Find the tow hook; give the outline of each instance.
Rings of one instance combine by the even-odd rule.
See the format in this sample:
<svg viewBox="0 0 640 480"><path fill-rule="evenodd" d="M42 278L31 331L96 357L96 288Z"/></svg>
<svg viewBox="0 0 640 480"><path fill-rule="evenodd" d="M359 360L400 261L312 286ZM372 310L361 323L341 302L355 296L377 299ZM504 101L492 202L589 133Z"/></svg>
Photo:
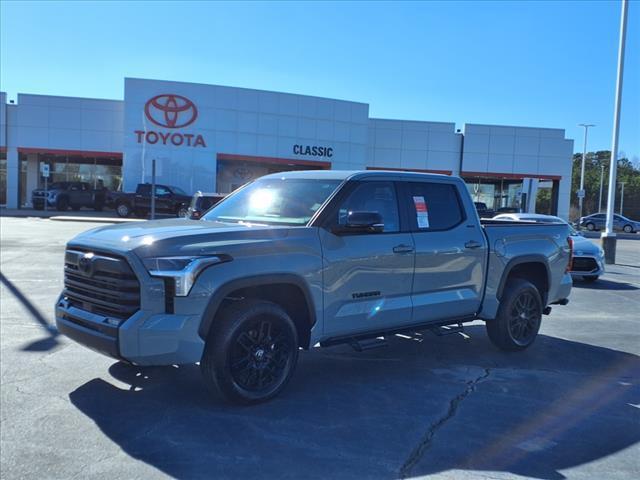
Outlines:
<svg viewBox="0 0 640 480"><path fill-rule="evenodd" d="M545 315L549 315L551 313L552 309L552 307L550 306L548 306L544 308L543 313Z"/></svg>

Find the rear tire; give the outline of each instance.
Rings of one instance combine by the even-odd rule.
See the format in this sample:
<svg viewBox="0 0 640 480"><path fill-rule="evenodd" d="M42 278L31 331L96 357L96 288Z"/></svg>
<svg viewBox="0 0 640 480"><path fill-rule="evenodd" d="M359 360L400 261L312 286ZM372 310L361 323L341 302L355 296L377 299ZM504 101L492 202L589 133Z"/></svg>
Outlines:
<svg viewBox="0 0 640 480"><path fill-rule="evenodd" d="M224 308L218 315L207 338L201 364L201 370L205 384L214 392L219 392L228 401L239 404L253 404L266 401L280 393L293 375L298 357L298 338L295 325L286 312L276 303L255 299L235 302Z"/></svg>
<svg viewBox="0 0 640 480"><path fill-rule="evenodd" d="M130 206L126 203L123 202L116 205L116 212L119 217L126 218L130 216L131 214L131 210Z"/></svg>
<svg viewBox="0 0 640 480"><path fill-rule="evenodd" d="M519 278L514 278L509 280L508 284L503 293L496 318L486 322L487 333L493 344L502 350L511 351L523 350L533 344L540 328L543 307L539 291L531 282Z"/></svg>

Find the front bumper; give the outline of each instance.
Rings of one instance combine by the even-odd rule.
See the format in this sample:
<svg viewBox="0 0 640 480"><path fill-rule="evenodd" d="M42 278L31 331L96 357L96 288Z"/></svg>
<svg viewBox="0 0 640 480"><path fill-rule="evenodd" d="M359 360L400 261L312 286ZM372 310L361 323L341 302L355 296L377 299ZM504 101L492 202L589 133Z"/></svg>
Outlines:
<svg viewBox="0 0 640 480"><path fill-rule="evenodd" d="M153 366L193 363L200 361L204 347L204 341L198 336L198 327L200 323L200 317L196 315L156 314L140 310L119 325L110 325L114 320L103 316L84 311L69 305L62 295L56 304L56 326L60 332L78 343L104 355L138 365Z"/></svg>
<svg viewBox="0 0 640 480"><path fill-rule="evenodd" d="M569 273L575 278L580 278L586 276L599 276L605 274L605 268L603 258L595 255L581 255L573 258L573 268Z"/></svg>
<svg viewBox="0 0 640 480"><path fill-rule="evenodd" d="M32 197L31 201L34 208L43 207L44 207L45 202L46 200L47 205L52 207L55 206L55 199L53 200L47 197Z"/></svg>

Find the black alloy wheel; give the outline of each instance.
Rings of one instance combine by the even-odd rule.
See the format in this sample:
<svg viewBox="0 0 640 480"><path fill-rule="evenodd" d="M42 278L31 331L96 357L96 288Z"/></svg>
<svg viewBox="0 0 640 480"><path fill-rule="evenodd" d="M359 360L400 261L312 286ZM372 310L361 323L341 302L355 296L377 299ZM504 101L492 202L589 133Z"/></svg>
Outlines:
<svg viewBox="0 0 640 480"><path fill-rule="evenodd" d="M214 392L219 393L229 401L239 404L253 404L269 400L283 390L293 374L298 359L298 334L295 324L284 309L276 303L259 299L243 299L229 304L216 314L205 344L200 366L205 384Z"/></svg>
<svg viewBox="0 0 640 480"><path fill-rule="evenodd" d="M515 343L521 346L526 346L530 344L535 337L538 331L540 322L541 314L538 302L531 291L523 291L516 299L512 306L510 313L509 329L512 337Z"/></svg>
<svg viewBox="0 0 640 480"><path fill-rule="evenodd" d="M276 384L282 381L286 373L286 369L291 360L293 344L293 339L289 333L267 317L258 319L242 329L237 336L234 344L229 353L229 362L231 375L235 383L243 389L257 393L270 390Z"/></svg>
<svg viewBox="0 0 640 480"><path fill-rule="evenodd" d="M541 295L537 288L530 281L516 277L507 279L507 284L500 299L500 305L495 319L486 321L486 327L489 338L498 348L508 351L522 350L533 344L537 336L541 323L543 304Z"/></svg>

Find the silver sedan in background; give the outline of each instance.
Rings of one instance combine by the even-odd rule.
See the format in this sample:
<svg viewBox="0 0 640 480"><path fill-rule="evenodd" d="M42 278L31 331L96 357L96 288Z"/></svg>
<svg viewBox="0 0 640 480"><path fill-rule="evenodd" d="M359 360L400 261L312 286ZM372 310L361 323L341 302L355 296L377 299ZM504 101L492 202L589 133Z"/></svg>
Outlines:
<svg viewBox="0 0 640 480"><path fill-rule="evenodd" d="M605 272L604 261L604 251L571 226L571 237L573 241L573 258L572 267L570 273L574 279L579 278L589 282L595 281ZM539 223L560 223L569 224L564 220L556 216L528 213L508 213L495 216L494 219L501 219L523 221L529 221Z"/></svg>

